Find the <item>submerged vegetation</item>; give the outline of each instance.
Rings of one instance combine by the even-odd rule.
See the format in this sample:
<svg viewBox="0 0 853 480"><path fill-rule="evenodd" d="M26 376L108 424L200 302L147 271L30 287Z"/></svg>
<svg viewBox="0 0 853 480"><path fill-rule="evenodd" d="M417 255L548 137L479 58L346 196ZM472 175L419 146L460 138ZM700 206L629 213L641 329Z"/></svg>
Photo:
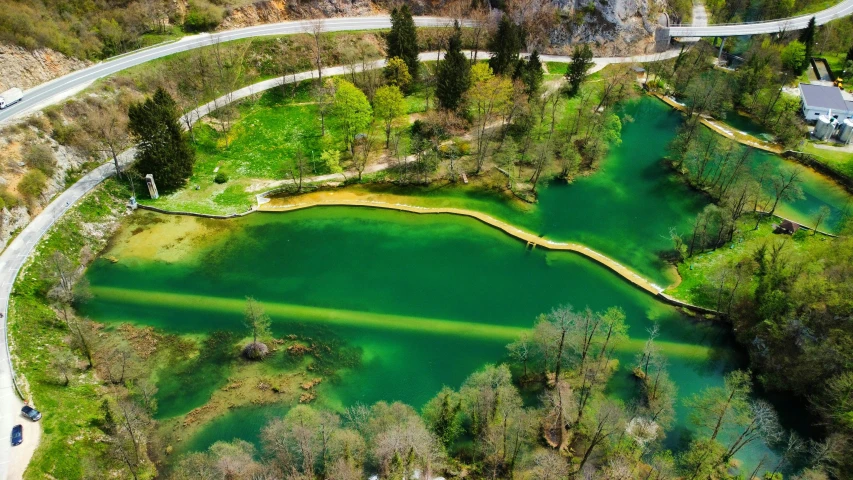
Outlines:
<svg viewBox="0 0 853 480"><path fill-rule="evenodd" d="M526 60L518 56L529 32L504 14L497 23L489 63L470 61L461 49L481 34L456 28L434 36L447 56L434 64L418 62L419 34L406 7L395 10L384 48L372 37L332 46L319 33L302 36L297 49L288 38L265 42L251 55L252 42L211 46L210 54L182 54L136 79L159 75L152 98L144 100L119 85L117 98L78 105L87 123L75 138L89 149L114 158L129 142L124 123L142 141L134 170L99 187L54 228L16 284L10 325L18 364L31 396L46 412L44 438L27 478L229 478L358 479L374 473L382 478L593 478L778 479L801 472L802 479L843 478L850 469L851 315L849 288L853 250L842 209L819 198L812 225L784 224L773 216L806 195L803 170L776 167L755 151L704 129L701 115L723 116L734 107L748 111L784 145L796 144L804 130L782 88L800 66L777 61L787 49L768 41L751 45L745 66L734 75L713 68L704 43L653 69L648 86L683 99L687 112L664 160L676 176L700 196L653 169L662 154L630 171L656 190L673 189L669 229L624 226L635 192L598 173L611 197L587 185L588 198L560 197L600 170L633 119L625 105L642 90L633 69L614 65L589 82L590 48L576 47L570 65L552 66L546 78L536 49ZM120 222L126 182L150 172L168 195L149 204L199 212L232 213L250 208L255 193L275 188L283 195L303 194L318 174L347 183L387 182L375 189L423 193L422 203L463 200L518 218L546 208L561 215L522 219L544 236L579 230L574 223L611 215L610 244L625 250L670 242L672 247L638 254L658 275L667 261L678 266L684 281L670 293L718 312L750 356L747 366L733 361L720 329L698 319L693 323L643 296L644 304L585 270L576 278L555 278L571 260L529 249L520 257L480 239L482 225L429 223L432 240L455 239L452 248L401 235L406 219L381 224L398 235L376 242L374 217L332 212L285 231L260 220L245 232L233 223L194 220L170 232L159 216L139 212ZM320 79L282 85L242 104L225 104L200 123L179 114L258 78L290 75L316 66ZM279 408L251 438L213 442L193 452L187 445L220 417L264 405ZM774 390L803 399L825 428L802 439L759 393ZM527 329L515 313L476 304L482 298L505 309L523 293L539 312L559 297L578 295L597 309L556 306ZM424 359L423 369L353 387L346 378ZM37 197L52 166L50 155L35 151L27 157L33 172L45 172L23 185ZM196 30L216 26L216 7L192 4L184 26ZM439 365L476 364L458 389L446 386L449 373ZM136 252L95 260L116 228L113 249L135 241ZM344 77L323 78L322 65L344 58L351 69ZM407 404L396 399L421 383L437 387ZM386 69L356 71L384 50L390 60ZM479 193L433 193L468 184L469 174ZM511 281L514 266L532 269L523 286ZM406 341L379 337L390 330L412 337ZM438 263L463 266L458 278ZM841 233L838 239L817 232L822 227ZM713 4L717 15L728 16L728 6ZM110 107L129 104L127 118ZM697 212L689 233L678 231ZM398 274L404 263L412 277Z"/></svg>

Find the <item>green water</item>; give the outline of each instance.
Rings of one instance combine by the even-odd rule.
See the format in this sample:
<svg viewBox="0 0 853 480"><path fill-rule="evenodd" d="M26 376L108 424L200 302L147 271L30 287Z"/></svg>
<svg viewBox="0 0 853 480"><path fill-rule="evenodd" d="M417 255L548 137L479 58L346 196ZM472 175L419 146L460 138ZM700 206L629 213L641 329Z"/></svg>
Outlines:
<svg viewBox="0 0 853 480"><path fill-rule="evenodd" d="M365 188L381 192L415 195L418 202L431 206L461 207L485 212L528 231L559 241L580 242L626 265L662 287L674 281L661 254L672 248L669 234L671 228L683 236L691 233L694 216L708 204L708 199L688 187L662 162L668 146L684 116L651 96L624 105L623 112L635 120L623 124L621 145L614 147L593 175L578 178L571 184L553 182L540 188L538 205L522 207L502 201L500 195L479 189L461 188L399 188L384 186ZM841 186L814 171L801 167L804 199L781 204L777 209L778 214L807 225L812 225L814 213L823 205L830 207L831 215L823 224L822 229L834 231L847 210L851 197ZM799 166L776 155L756 150L752 157L753 169L768 161L777 169Z"/></svg>
<svg viewBox="0 0 853 480"><path fill-rule="evenodd" d="M721 375L739 364L724 328L691 321L587 259L569 252L528 251L523 243L474 220L451 216L422 216L377 209L325 207L283 214L257 214L234 221L225 242L199 249L183 261L168 263L152 258L126 257L115 264L98 259L88 272L95 296L84 313L106 323L129 321L187 335L226 329L239 331L244 295L252 295L264 303L274 322L274 332L279 335L310 330L314 335L337 336L361 351L361 364L346 371L337 381L321 385L320 402L337 409L358 402L401 400L419 407L445 384L456 387L472 372L485 363L505 360L505 344L521 330L529 328L537 315L563 303L600 310L617 304L627 312L630 340L618 351L624 366L610 384L611 393L628 401L637 394L628 367L653 321L662 325L660 343L672 364L672 374L683 397L721 381ZM181 415L203 404L209 393L223 385L226 375L221 366L200 363L187 375L161 374L160 418ZM257 426L286 407L240 408L213 422L187 444L197 450L223 438L255 438ZM685 410L681 406L678 423L668 442L675 447L686 438ZM178 222L201 222L191 217Z"/></svg>
<svg viewBox="0 0 853 480"><path fill-rule="evenodd" d="M726 329L691 321L589 260L569 252L526 251L524 244L475 220L451 216L423 216L377 209L326 207L281 214L259 214L218 223L217 242L205 242L168 261L149 251L118 255L119 264L98 260L88 272L95 296L84 313L106 323L132 322L182 334L206 334L218 330L240 331L243 297L250 294L266 305L277 334L299 333L346 346L347 369L319 387L319 403L335 408L381 400L400 400L419 407L445 384L456 388L470 373L486 363L505 361L505 344L533 323L535 316L565 302L598 310L617 305L626 311L631 340L618 351L624 366L610 384L610 393L628 401L637 394L628 367L653 321L662 325L660 342L671 361L671 371L682 399L722 380L723 373L741 365ZM669 228L688 233L693 216L707 201L677 180L660 160L682 117L658 101L646 99L627 105L624 111L636 120L624 125L622 145L613 149L597 173L568 185L555 183L542 187L538 206L515 207L491 193L472 189L437 189L418 192L433 205L452 205L481 210L550 239L580 241L624 263L663 286L669 281L658 253L669 248ZM158 398L160 418L178 417L201 405L234 373L223 352L213 348L211 355L160 373ZM255 441L259 425L286 410L286 405L235 409L208 425L182 447L201 450L219 439L244 438ZM806 199L781 207L783 215L806 217L821 204L830 205L838 218L849 196L822 177L809 172L804 183ZM690 437L684 405L679 405L677 423L667 443L676 449ZM191 231L196 218L181 218L170 228ZM739 455L748 461L767 449L757 444ZM755 161L785 165L778 157L760 154ZM287 366L269 365L270 372Z"/></svg>

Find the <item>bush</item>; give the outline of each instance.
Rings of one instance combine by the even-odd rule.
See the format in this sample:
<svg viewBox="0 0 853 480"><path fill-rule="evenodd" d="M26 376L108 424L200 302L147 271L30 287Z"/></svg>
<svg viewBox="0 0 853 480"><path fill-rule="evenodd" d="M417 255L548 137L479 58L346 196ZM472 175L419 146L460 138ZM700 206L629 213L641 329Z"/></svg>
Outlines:
<svg viewBox="0 0 853 480"><path fill-rule="evenodd" d="M189 10L184 20L184 30L191 32L197 32L211 30L217 27L223 19L224 14L224 10L220 7L215 6L205 2L203 3L191 2L189 5Z"/></svg>
<svg viewBox="0 0 853 480"><path fill-rule="evenodd" d="M18 185L18 191L29 201L33 201L41 195L47 183L47 178L41 170L35 169L27 172L23 177Z"/></svg>
<svg viewBox="0 0 853 480"><path fill-rule="evenodd" d="M52 176L56 167L56 160L53 151L49 146L42 144L34 144L24 153L24 161L29 167L40 170L42 172L47 176Z"/></svg>
<svg viewBox="0 0 853 480"><path fill-rule="evenodd" d="M252 342L244 347L243 352L244 357L250 360L261 360L269 353L269 349L264 343L258 342Z"/></svg>
<svg viewBox="0 0 853 480"><path fill-rule="evenodd" d="M218 172L220 173L217 173L214 179L214 182L218 184L222 184L226 183L229 179L227 175L223 172Z"/></svg>
<svg viewBox="0 0 853 480"><path fill-rule="evenodd" d="M5 208L9 208L10 209L18 205L18 199L15 195L4 188L0 188L0 200L3 204Z"/></svg>

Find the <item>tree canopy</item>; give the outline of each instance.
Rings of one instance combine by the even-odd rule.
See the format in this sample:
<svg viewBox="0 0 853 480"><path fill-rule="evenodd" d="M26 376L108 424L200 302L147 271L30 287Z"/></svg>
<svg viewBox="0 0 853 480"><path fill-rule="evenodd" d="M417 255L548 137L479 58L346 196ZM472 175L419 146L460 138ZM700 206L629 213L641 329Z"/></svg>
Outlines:
<svg viewBox="0 0 853 480"><path fill-rule="evenodd" d="M374 97L374 114L376 118L381 120L385 128L386 140L386 149L389 145L392 123L397 118L406 113L406 105L404 97L402 93L398 87L393 85L386 85L378 89Z"/></svg>
<svg viewBox="0 0 853 480"><path fill-rule="evenodd" d="M387 58L391 59L395 57L401 58L406 64L408 68L408 72L413 78L417 78L419 69L417 32L409 6L405 4L398 8L394 8L391 13L391 21L392 27L386 38L387 52Z"/></svg>
<svg viewBox="0 0 853 480"><path fill-rule="evenodd" d="M137 142L136 158L136 169L143 175L152 174L160 191L169 191L182 187L192 173L195 157L195 153L187 133L181 128L179 111L173 98L163 88L158 88L153 96L140 103L130 105L128 113L130 130Z"/></svg>
<svg viewBox="0 0 853 480"><path fill-rule="evenodd" d="M461 30L457 21L454 27L454 31L448 42L447 51L444 59L438 65L436 77L436 96L441 107L450 110L456 110L463 100L463 96L470 86L471 66L469 61L462 52Z"/></svg>
<svg viewBox="0 0 853 480"><path fill-rule="evenodd" d="M577 94L586 76L586 72L593 66L593 54L588 44L580 46L575 46L571 57L571 61L567 68L566 77L568 84L568 88L567 93L573 97Z"/></svg>
<svg viewBox="0 0 853 480"><path fill-rule="evenodd" d="M337 79L334 100L334 119L343 133L346 145L353 154L355 139L358 134L363 133L370 124L372 116L372 108L365 94L353 84L343 79Z"/></svg>
<svg viewBox="0 0 853 480"><path fill-rule="evenodd" d="M521 50L523 42L523 33L520 26L516 25L508 15L503 15L498 25L498 28L489 45L492 55L489 61L489 65L495 74L511 76L514 74L519 54Z"/></svg>

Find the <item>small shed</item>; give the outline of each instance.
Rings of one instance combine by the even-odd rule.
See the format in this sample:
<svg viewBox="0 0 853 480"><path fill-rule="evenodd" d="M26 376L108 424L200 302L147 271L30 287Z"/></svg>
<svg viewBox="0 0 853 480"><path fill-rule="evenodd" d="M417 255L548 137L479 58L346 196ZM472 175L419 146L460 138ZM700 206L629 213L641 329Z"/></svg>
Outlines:
<svg viewBox="0 0 853 480"><path fill-rule="evenodd" d="M784 220L779 224L774 224L774 230L778 233L787 234L792 235L798 231L801 227L800 225L789 220Z"/></svg>
<svg viewBox="0 0 853 480"><path fill-rule="evenodd" d="M632 69L636 76L636 80L641 82L645 82L646 80L646 71L643 67L639 66L633 66Z"/></svg>

